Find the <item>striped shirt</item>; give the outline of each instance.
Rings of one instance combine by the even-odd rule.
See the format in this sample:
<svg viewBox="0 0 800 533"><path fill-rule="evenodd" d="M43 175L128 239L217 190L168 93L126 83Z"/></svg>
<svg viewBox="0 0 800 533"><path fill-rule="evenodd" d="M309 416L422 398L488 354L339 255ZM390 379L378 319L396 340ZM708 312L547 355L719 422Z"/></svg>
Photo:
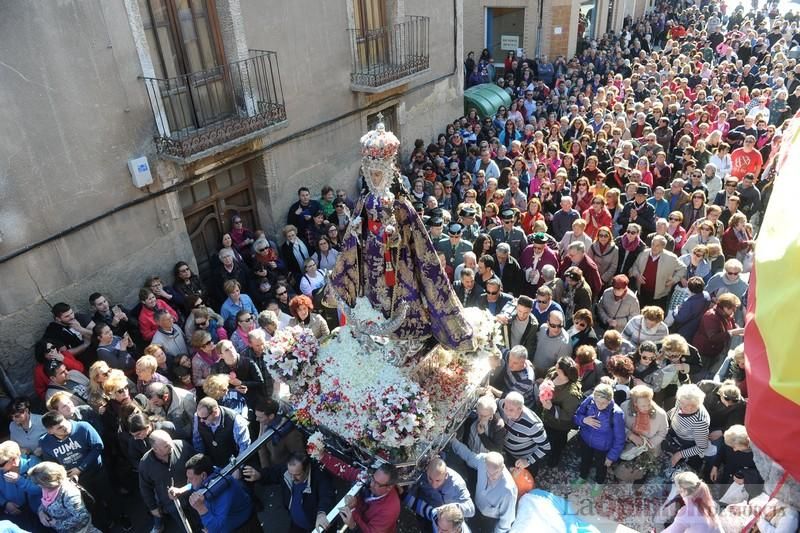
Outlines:
<svg viewBox="0 0 800 533"><path fill-rule="evenodd" d="M678 437L684 440L694 442L696 445L680 451L681 456L687 459L694 456L704 457L709 444L708 435L709 437L710 416L704 406L701 405L698 411L689 415L678 413L676 408L671 411L669 416L671 428Z"/></svg>
<svg viewBox="0 0 800 533"><path fill-rule="evenodd" d="M504 400L498 400L499 409L507 428L507 434L504 448L506 453L517 459L526 459L531 465L545 457L551 448L542 422L536 414L526 407L522 407L522 413L519 419L512 421L505 414L503 408Z"/></svg>

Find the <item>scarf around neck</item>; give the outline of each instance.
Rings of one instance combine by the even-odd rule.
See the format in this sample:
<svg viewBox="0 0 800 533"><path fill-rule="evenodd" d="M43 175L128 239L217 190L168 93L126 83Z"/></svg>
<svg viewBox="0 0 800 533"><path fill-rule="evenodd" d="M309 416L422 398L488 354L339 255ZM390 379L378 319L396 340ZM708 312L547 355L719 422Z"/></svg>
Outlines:
<svg viewBox="0 0 800 533"><path fill-rule="evenodd" d="M624 249L629 253L635 252L642 242L642 240L638 234L635 239L629 239L628 234L626 233L621 237L621 242Z"/></svg>

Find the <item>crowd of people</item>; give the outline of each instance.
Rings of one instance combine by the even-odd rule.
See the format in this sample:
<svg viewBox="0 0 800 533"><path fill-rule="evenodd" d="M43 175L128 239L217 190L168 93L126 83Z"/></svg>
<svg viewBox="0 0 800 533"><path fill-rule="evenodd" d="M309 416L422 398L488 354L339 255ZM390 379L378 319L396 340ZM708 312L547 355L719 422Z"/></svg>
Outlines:
<svg viewBox="0 0 800 533"><path fill-rule="evenodd" d="M347 527L367 532L394 532L403 505L416 513L421 529L449 532L512 530L520 490L514 474L560 467L570 445L581 457L574 485L590 484L591 495L601 498L606 482L641 483L668 467L676 469L674 499L664 506L666 531L722 531L723 505L760 497L759 531L795 531L799 514L789 503L764 496L744 423L748 395L743 344L743 313L758 229L776 176L775 162L787 121L800 107L800 66L790 48L800 41L797 18L768 6L751 11L705 0L660 3L640 21L626 20L623 30L586 43L572 60L509 56L496 73L486 50L477 64L470 54L464 67L469 80L495 83L509 93L512 103L481 119L475 110L447 125L431 145L417 140L409 161L402 161L400 182L427 228L460 303L493 314L504 333L491 379L446 457L432 459L418 483L400 491L397 470L387 463L369 474L365 488L340 513ZM328 525L326 514L334 505L332 479L363 480L361 470L328 453L308 457L304 434L282 413L264 356L269 339L282 328L300 325L321 339L340 323L335 304L328 303L323 290L357 206L345 191L324 186L318 199L301 186L280 238L247 228L243 217L235 213L206 282L185 261L175 264L173 281L148 276L133 308L93 292L85 314L66 302L52 306L52 320L35 346L34 398L13 398L8 404L10 439L0 444L0 506L9 531L93 532L130 529L123 498L140 498L152 516L154 533L183 520L210 532L259 531L257 484L277 485L294 533ZM267 431L274 431L256 457L231 476L220 469ZM469 467L463 477L445 461L456 455Z"/></svg>

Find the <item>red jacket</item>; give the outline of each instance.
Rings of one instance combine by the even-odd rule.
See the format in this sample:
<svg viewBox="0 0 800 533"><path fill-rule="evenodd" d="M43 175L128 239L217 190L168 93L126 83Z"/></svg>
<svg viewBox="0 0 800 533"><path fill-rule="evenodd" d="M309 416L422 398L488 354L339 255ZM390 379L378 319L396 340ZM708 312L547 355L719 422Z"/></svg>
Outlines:
<svg viewBox="0 0 800 533"><path fill-rule="evenodd" d="M138 318L140 331L144 340L149 343L152 339L158 328L158 326L154 319L154 311L147 308L143 304ZM170 313L175 321L177 322L179 318L177 313L165 302L163 300L157 299L156 304L156 308L163 309Z"/></svg>
<svg viewBox="0 0 800 533"><path fill-rule="evenodd" d="M738 252L747 250L750 246L748 242L739 240L733 228L729 228L722 234L721 243L724 255L726 259L735 258Z"/></svg>
<svg viewBox="0 0 800 533"><path fill-rule="evenodd" d="M732 317L730 318L721 315L722 311L719 307L715 305L704 313L697 331L694 336L692 343L697 349L701 356L707 358L716 358L723 350L726 346L730 338L729 330L734 329L736 325Z"/></svg>
<svg viewBox="0 0 800 533"><path fill-rule="evenodd" d="M395 488L383 497L366 503L362 494L358 496L353 514L353 518L361 533L395 533L397 529L397 523L401 509L400 498ZM356 482L362 471L345 463L332 455L325 453L319 462L332 474L347 481Z"/></svg>
<svg viewBox="0 0 800 533"><path fill-rule="evenodd" d="M613 220L611 215L607 208L604 207L599 214L595 213L594 208L591 207L582 212L582 218L588 223L584 231L587 235L593 239L595 239L599 228L605 226L611 229L613 225Z"/></svg>

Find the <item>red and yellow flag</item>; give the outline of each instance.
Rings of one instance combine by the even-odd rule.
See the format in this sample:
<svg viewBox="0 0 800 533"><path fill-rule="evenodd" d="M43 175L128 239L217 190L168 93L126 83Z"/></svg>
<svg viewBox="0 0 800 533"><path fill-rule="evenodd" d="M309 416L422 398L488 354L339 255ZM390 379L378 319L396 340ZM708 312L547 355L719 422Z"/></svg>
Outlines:
<svg viewBox="0 0 800 533"><path fill-rule="evenodd" d="M800 219L798 215L798 201L800 197L800 119L797 115L784 135L781 151L777 158L778 174L758 238L753 269L751 273L745 331L745 345L748 399L746 425L752 441L795 479L800 480Z"/></svg>

